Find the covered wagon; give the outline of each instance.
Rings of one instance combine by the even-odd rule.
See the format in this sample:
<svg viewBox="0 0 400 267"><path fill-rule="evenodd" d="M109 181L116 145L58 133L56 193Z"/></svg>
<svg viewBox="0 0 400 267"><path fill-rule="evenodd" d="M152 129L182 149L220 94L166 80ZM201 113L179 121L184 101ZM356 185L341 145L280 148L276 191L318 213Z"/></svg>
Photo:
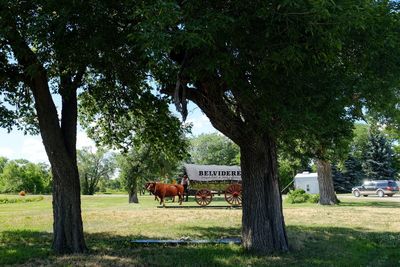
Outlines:
<svg viewBox="0 0 400 267"><path fill-rule="evenodd" d="M194 195L197 203L202 206L205 206L211 203L214 194L224 194L226 201L230 204L236 206L241 205L242 201L241 171L240 166L209 165L184 164L186 174L187 174L190 180L190 194Z"/></svg>

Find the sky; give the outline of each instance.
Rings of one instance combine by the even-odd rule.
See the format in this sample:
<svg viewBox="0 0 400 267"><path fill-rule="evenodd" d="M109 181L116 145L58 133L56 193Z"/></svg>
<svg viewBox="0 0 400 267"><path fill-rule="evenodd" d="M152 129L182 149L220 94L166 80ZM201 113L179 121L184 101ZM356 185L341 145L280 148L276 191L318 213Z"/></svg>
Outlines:
<svg viewBox="0 0 400 267"><path fill-rule="evenodd" d="M4 129L0 129L0 156L3 156L9 159L26 159L34 163L44 162L48 163L47 155L46 155L42 141L40 136L34 136L24 135L22 132L15 130L9 133ZM216 132L209 120L201 111L198 107L191 103L188 106L189 113L186 121L193 124L192 135L196 136L203 133L211 133ZM86 146L95 147L94 143L85 133L82 129L78 129L77 138L77 148L80 149Z"/></svg>

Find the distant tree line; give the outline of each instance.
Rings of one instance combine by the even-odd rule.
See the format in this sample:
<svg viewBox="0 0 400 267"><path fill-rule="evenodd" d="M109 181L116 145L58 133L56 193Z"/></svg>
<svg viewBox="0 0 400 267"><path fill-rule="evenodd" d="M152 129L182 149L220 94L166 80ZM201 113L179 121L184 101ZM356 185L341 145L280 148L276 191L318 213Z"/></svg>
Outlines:
<svg viewBox="0 0 400 267"><path fill-rule="evenodd" d="M23 191L29 194L47 194L51 192L52 185L52 181L50 169L48 165L44 163L33 163L23 159L14 160L10 160L5 157L0 157L0 193L17 193Z"/></svg>
<svg viewBox="0 0 400 267"><path fill-rule="evenodd" d="M382 179L398 179L398 173L400 173L400 146L397 135L379 127L372 122L369 124L355 124L353 138L348 144L348 147L342 150L343 154L338 156L332 167L333 176L335 191L339 193L351 192L351 188L362 183L363 180ZM190 162L197 164L240 165L240 151L237 145L221 134L215 133L203 134L190 139ZM316 171L316 167L312 158L305 155L281 152L278 156L278 161L279 181L281 189L283 189L290 184L296 174L303 171Z"/></svg>
<svg viewBox="0 0 400 267"><path fill-rule="evenodd" d="M137 193L143 193L144 184L149 181L179 182L179 177L183 172L182 167L184 162L208 165L212 164L221 165L240 165L240 152L239 147L226 137L218 133L212 133L199 135L188 139L189 143L189 153L184 161L172 158L163 153L156 153L147 146L143 145L137 149L133 149L123 154L112 153L104 149L95 150L89 147L78 150L78 168L80 173L81 193L85 195L92 195L98 192L128 192L130 202L137 202ZM339 193L350 192L352 187L359 184L368 179L397 179L397 175L400 171L400 147L397 136L367 124L356 124L354 131L354 137L350 143L346 154L333 163L332 169L335 191ZM48 165L41 163L37 164L24 160L9 160L4 157L0 157L0 193L16 193L23 190L35 194L51 193L51 173ZM280 185L281 190L290 184L296 174L303 171L316 171L312 158L302 155L295 156L288 153L280 153L278 161Z"/></svg>
<svg viewBox="0 0 400 267"><path fill-rule="evenodd" d="M400 148L397 137L395 137L388 132L374 125L359 124L355 126L354 138L350 146L350 150L345 159L332 165L332 170L335 192L342 193L351 192L351 188L356 185L360 185L364 180L397 180L400 170L399 166Z"/></svg>

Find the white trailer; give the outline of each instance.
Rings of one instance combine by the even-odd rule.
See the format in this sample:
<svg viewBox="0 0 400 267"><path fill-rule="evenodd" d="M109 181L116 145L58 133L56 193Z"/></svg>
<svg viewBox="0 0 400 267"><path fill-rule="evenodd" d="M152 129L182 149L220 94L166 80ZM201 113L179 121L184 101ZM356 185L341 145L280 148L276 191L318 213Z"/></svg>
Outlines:
<svg viewBox="0 0 400 267"><path fill-rule="evenodd" d="M318 174L316 173L304 172L296 175L294 179L294 183L295 189L303 189L306 193L313 194L319 194Z"/></svg>

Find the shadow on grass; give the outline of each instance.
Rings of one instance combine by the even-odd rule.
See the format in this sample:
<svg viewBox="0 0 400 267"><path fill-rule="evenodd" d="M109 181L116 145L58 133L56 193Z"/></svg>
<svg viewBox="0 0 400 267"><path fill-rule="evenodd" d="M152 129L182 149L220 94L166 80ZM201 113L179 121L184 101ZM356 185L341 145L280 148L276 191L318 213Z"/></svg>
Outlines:
<svg viewBox="0 0 400 267"><path fill-rule="evenodd" d="M145 236L122 236L106 233L86 234L86 239L90 252L86 254L59 256L53 255L50 250L51 242L51 235L43 232L27 231L11 231L0 233L0 265L11 264L22 264L30 266L45 265L68 266L197 266L284 266L292 264L298 266L400 266L400 233L380 232L367 232L360 229L313 227L287 226L290 246L290 252L264 256L245 252L239 245L217 245L213 244L197 245L181 245L171 246L160 244L143 245L131 243L133 239L149 238ZM213 237L218 236L238 236L238 229L219 227L203 227L199 226L194 229L205 236Z"/></svg>
<svg viewBox="0 0 400 267"><path fill-rule="evenodd" d="M386 208L400 208L400 202L386 201L355 201L347 202L342 201L340 204L340 206L360 207L367 207Z"/></svg>
<svg viewBox="0 0 400 267"><path fill-rule="evenodd" d="M241 233L239 228L233 227L220 227L216 226L212 227L191 226L185 228L191 232L196 232L197 236L201 236L201 239L211 239L230 238L239 238L241 237Z"/></svg>
<svg viewBox="0 0 400 267"><path fill-rule="evenodd" d="M10 231L0 232L0 266L7 264L22 263L34 258L44 258L48 257L51 253L52 234L45 232L34 231L26 230L19 230L15 231Z"/></svg>

